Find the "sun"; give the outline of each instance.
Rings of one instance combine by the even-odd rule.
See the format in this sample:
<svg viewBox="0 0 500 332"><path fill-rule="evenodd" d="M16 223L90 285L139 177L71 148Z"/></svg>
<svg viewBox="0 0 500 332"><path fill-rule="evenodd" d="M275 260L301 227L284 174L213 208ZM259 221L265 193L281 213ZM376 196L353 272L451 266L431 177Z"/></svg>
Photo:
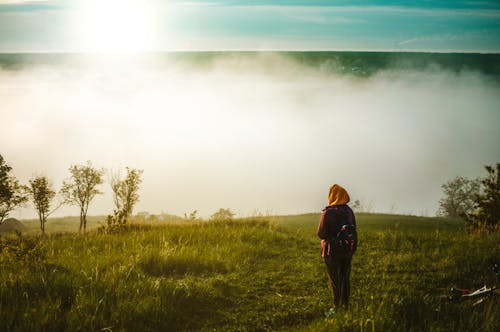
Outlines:
<svg viewBox="0 0 500 332"><path fill-rule="evenodd" d="M105 53L119 53L149 51L154 50L157 44L157 32L155 16L155 8L154 1L142 0L81 0L77 11L75 23L76 25L76 41L82 51L88 52Z"/></svg>

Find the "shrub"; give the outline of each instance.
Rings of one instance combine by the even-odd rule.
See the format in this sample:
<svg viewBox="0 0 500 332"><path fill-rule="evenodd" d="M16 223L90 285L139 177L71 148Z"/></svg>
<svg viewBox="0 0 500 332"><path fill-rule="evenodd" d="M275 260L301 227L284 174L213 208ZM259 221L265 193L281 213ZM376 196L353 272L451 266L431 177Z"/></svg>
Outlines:
<svg viewBox="0 0 500 332"><path fill-rule="evenodd" d="M11 262L28 263L28 264L41 262L45 259L46 249L43 241L37 238L24 236L20 231L16 230L13 236L2 238L0 238L0 261L4 264L10 261Z"/></svg>
<svg viewBox="0 0 500 332"><path fill-rule="evenodd" d="M481 183L483 187L481 193L476 196L474 201L475 205L475 211L466 215L467 228L469 232L492 232L500 230L500 163L497 163L496 166L484 166L488 174L485 178L481 179Z"/></svg>

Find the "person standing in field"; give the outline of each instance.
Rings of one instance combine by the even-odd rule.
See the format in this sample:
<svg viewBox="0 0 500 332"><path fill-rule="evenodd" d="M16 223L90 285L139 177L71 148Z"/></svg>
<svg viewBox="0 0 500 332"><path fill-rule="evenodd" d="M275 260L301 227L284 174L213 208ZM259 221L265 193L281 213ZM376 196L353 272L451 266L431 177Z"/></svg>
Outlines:
<svg viewBox="0 0 500 332"><path fill-rule="evenodd" d="M350 281L351 261L357 245L356 223L354 214L352 209L346 204L351 200L346 190L338 184L335 184L329 188L328 201L329 205L323 209L322 216L318 227L317 234L321 240L321 254L324 259L328 272L330 284L333 292L334 306L329 312L330 314L340 307L347 309L349 300L350 290Z"/></svg>

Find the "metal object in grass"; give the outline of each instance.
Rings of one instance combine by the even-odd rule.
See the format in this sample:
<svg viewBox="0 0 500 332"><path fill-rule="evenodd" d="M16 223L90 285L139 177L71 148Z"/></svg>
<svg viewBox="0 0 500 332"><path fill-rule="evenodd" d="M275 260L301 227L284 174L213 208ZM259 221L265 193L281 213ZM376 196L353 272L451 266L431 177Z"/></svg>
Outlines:
<svg viewBox="0 0 500 332"><path fill-rule="evenodd" d="M485 285L479 289L473 290L453 287L451 290L451 294L449 297L449 299L456 302L460 301L471 300L477 300L473 304L473 306L477 305L484 302L493 297L499 295L497 286L492 287L488 287ZM500 278L500 272L498 267L498 263L493 263L493 268L496 274L497 279Z"/></svg>

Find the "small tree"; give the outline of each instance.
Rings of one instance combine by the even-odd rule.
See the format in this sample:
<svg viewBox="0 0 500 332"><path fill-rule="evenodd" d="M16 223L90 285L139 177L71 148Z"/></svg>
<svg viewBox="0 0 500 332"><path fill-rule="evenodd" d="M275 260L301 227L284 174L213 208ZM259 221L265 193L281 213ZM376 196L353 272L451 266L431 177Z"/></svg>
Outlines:
<svg viewBox="0 0 500 332"><path fill-rule="evenodd" d="M439 202L440 208L439 206L438 215L457 218L459 217L463 218L466 214L471 213L474 209L474 203L475 197L479 194L480 186L480 181L477 179L470 179L458 176L455 178L445 183L441 186L443 190L444 196Z"/></svg>
<svg viewBox="0 0 500 332"><path fill-rule="evenodd" d="M500 163L498 163L494 166L484 166L488 174L486 177L481 179L482 189L481 193L476 196L474 201L475 209L473 212L466 215L466 220L469 230L478 230L495 231L500 229Z"/></svg>
<svg viewBox="0 0 500 332"><path fill-rule="evenodd" d="M185 212L184 215L184 219L188 221L194 221L198 219L197 215L198 211L199 210L196 210L192 211L188 216Z"/></svg>
<svg viewBox="0 0 500 332"><path fill-rule="evenodd" d="M356 199L353 203L351 207L355 212L361 212L362 209L360 200L358 199Z"/></svg>
<svg viewBox="0 0 500 332"><path fill-rule="evenodd" d="M0 223L1 225L10 212L11 212L16 208L24 203L27 199L23 192L22 187L19 183L17 179L11 174L12 168L5 161L1 154L0 157Z"/></svg>
<svg viewBox="0 0 500 332"><path fill-rule="evenodd" d="M212 220L232 220L235 214L229 209L226 209L220 208L218 211L213 214L210 218Z"/></svg>
<svg viewBox="0 0 500 332"><path fill-rule="evenodd" d="M96 188L103 183L103 178L104 170L95 168L94 168L89 160L85 165L72 165L69 169L71 175L70 179L64 181L61 191L61 194L65 203L79 206L80 210L80 222L79 231L86 230L88 208L90 203L98 194L103 194Z"/></svg>
<svg viewBox="0 0 500 332"><path fill-rule="evenodd" d="M49 215L55 210L50 211L51 200L52 201L56 194L56 193L53 189L51 184L47 177L43 176L39 176L32 178L29 182L29 186L24 187L29 198L33 204L38 213L40 224L40 228L43 234L45 234L45 224Z"/></svg>
<svg viewBox="0 0 500 332"><path fill-rule="evenodd" d="M115 212L114 212L116 221L121 224L125 224L132 214L134 206L139 200L139 186L142 182L141 175L143 174L143 170L126 168L127 174L123 181L117 173L111 176L110 184L113 191L113 194L115 206Z"/></svg>

